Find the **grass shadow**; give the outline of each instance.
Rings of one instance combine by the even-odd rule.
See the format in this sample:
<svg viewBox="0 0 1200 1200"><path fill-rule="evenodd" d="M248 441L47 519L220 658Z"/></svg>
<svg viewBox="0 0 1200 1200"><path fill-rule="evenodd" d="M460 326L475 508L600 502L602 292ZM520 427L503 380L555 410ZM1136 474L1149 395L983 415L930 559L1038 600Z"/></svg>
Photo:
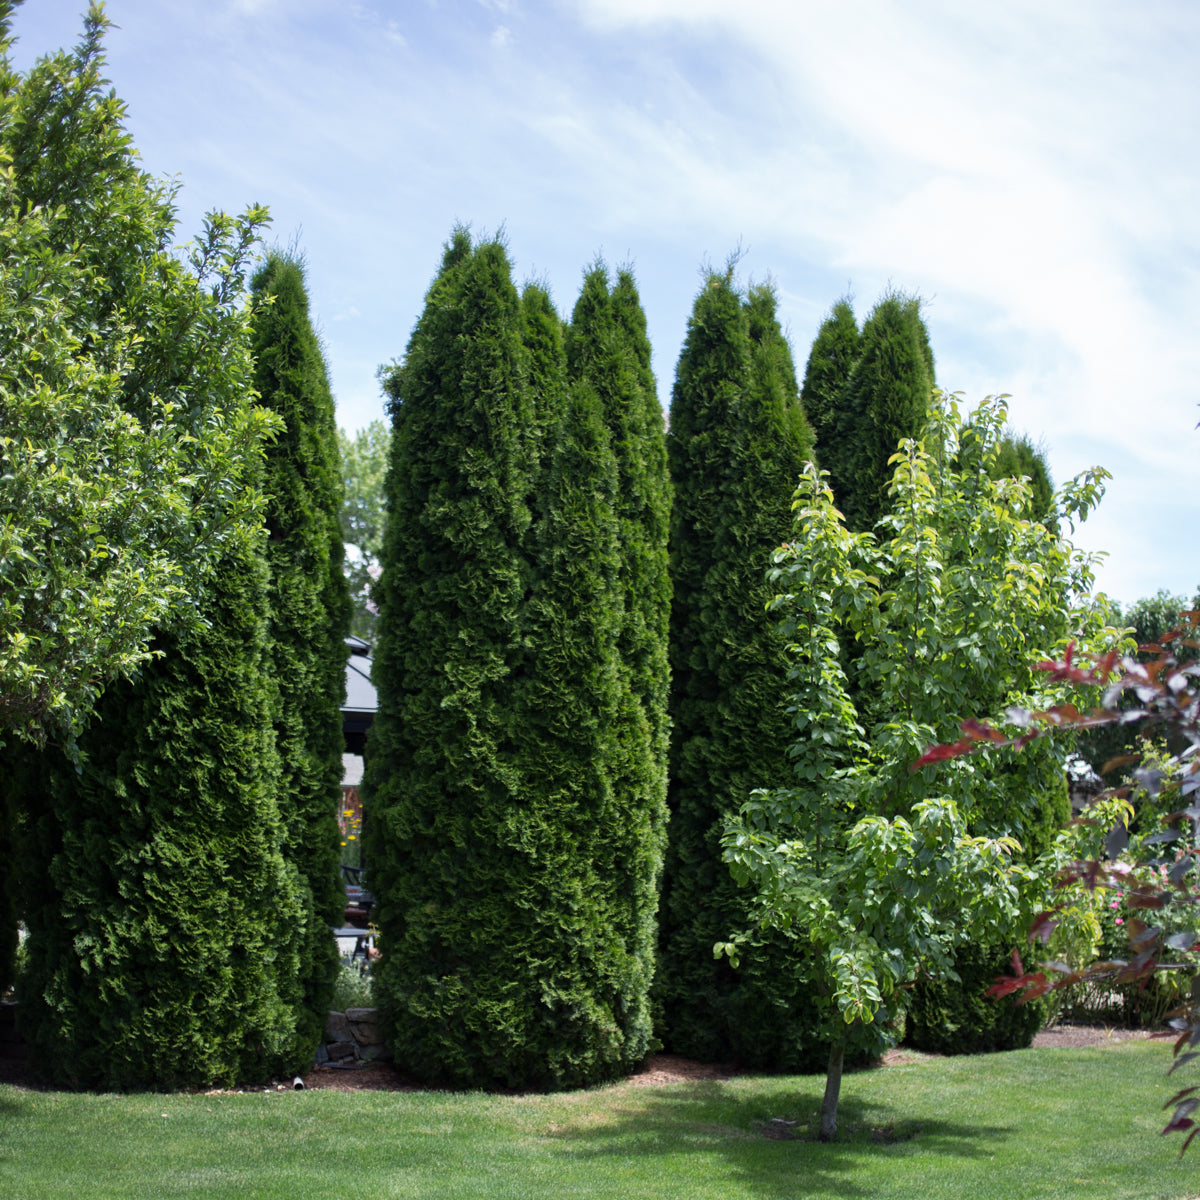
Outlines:
<svg viewBox="0 0 1200 1200"><path fill-rule="evenodd" d="M715 1080L632 1091L625 1102L615 1096L605 1107L605 1119L574 1121L549 1135L570 1158L585 1160L719 1156L734 1175L757 1196L782 1198L817 1190L845 1198L877 1194L874 1182L864 1186L862 1166L877 1159L882 1173L891 1159L913 1152L958 1158L988 1159L1015 1131L1008 1128L913 1117L858 1097L844 1097L839 1107L838 1141L824 1144L816 1139L824 1080L817 1076L810 1087L793 1077L769 1097L743 1094L736 1086Z"/></svg>

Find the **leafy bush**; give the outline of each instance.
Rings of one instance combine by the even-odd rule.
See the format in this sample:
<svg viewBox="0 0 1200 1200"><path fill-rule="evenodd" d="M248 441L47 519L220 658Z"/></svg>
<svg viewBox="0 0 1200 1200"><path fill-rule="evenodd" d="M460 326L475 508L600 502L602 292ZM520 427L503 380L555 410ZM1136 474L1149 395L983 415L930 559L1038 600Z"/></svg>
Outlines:
<svg viewBox="0 0 1200 1200"><path fill-rule="evenodd" d="M1010 948L971 943L958 949L952 961L961 983L944 978L920 977L912 988L907 1015L906 1043L925 1052L953 1055L1020 1049L1030 1045L1035 1034L1045 1025L1049 1010L1045 1000L1019 1005L1010 997L999 1003L985 993L1010 964Z"/></svg>
<svg viewBox="0 0 1200 1200"><path fill-rule="evenodd" d="M375 1003L373 981L370 968L343 960L335 977L329 1005L331 1011L344 1012L349 1008L374 1007Z"/></svg>

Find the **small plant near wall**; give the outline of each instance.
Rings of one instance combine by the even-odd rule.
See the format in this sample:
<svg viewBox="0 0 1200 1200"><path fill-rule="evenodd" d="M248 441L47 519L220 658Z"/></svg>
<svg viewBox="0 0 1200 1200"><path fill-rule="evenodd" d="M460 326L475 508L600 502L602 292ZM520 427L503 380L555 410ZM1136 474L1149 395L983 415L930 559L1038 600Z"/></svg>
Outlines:
<svg viewBox="0 0 1200 1200"><path fill-rule="evenodd" d="M375 1006L374 991L369 966L349 963L344 958L336 979L330 1006L332 1012L342 1012L356 1008L370 1008Z"/></svg>

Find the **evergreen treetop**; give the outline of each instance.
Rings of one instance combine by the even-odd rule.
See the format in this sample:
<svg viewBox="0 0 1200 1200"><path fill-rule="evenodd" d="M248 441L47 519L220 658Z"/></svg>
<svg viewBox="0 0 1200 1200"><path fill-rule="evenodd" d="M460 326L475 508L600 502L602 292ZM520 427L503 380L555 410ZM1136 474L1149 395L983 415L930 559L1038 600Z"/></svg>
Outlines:
<svg viewBox="0 0 1200 1200"><path fill-rule="evenodd" d="M813 431L816 451L823 469L828 470L836 493L838 481L845 473L845 448L837 438L838 416L848 381L859 351L860 334L849 298L837 302L819 329L810 351L801 392L801 402Z"/></svg>
<svg viewBox="0 0 1200 1200"><path fill-rule="evenodd" d="M932 353L917 299L894 292L882 298L864 324L858 356L846 388L845 401L839 413L837 437L848 450L841 490L835 494L852 530L870 530L887 509L886 489L893 473L889 463L902 439L921 436L934 381Z"/></svg>

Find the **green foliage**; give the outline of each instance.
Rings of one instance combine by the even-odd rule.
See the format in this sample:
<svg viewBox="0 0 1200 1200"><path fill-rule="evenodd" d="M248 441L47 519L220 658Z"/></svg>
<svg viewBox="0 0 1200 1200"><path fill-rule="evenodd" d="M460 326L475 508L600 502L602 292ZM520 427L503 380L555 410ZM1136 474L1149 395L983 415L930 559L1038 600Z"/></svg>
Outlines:
<svg viewBox="0 0 1200 1200"><path fill-rule="evenodd" d="M1152 659L1154 650L1137 651L1139 647L1154 647L1162 636L1177 627L1186 611L1200 609L1200 591L1190 602L1186 597L1173 595L1161 588L1154 596L1142 598L1126 608L1110 601L1110 623L1124 628L1129 641L1126 648L1145 661ZM1144 748L1142 744L1143 723L1137 722L1107 724L1085 729L1078 736L1078 753L1098 773L1104 771L1107 764L1115 764L1106 774L1110 786L1125 781ZM1189 647L1179 647L1180 661L1192 661L1197 655ZM1171 749L1177 754L1185 748L1187 740L1177 737ZM1128 706L1132 701L1128 698L1123 702Z"/></svg>
<svg viewBox="0 0 1200 1200"><path fill-rule="evenodd" d="M847 468L843 445L837 438L837 421L844 394L860 349L860 334L850 301L846 298L837 302L820 328L810 351L801 392L803 410L813 430L820 465L835 478L841 478Z"/></svg>
<svg viewBox="0 0 1200 1200"><path fill-rule="evenodd" d="M6 726L30 742L62 741L42 757L8 746L12 855L29 930L20 1015L44 1073L75 1084L120 1087L258 1079L287 1060L296 1031L283 991L294 984L300 912L295 875L283 860L272 715L277 695L265 672L267 598L262 536L261 444L279 422L247 402L254 392L242 271L266 213L256 207L240 220L214 214L184 261L173 254L173 193L142 173L122 124L123 107L101 81L103 12L92 6L78 50L45 58L20 79L3 66L3 236L9 239L0 274L6 345L0 375L6 479L18 489L5 508L6 621L19 629L0 652L20 677L13 689L5 666ZM81 733L101 686L135 669L105 691L94 723Z"/></svg>
<svg viewBox="0 0 1200 1200"><path fill-rule="evenodd" d="M1108 789L1093 800L1080 824L1054 847L1064 861L1058 873L1062 896L1034 921L1029 936L1052 944L1060 918L1078 907L1078 889L1111 893L1111 936L1119 924L1127 940L1119 957L1110 949L1110 956L1086 965L1053 959L1031 972L1014 955L1012 976L997 982L992 992L1000 997L1019 991L1030 999L1083 986L1150 989L1161 1018L1163 1005L1175 1002L1169 1025L1176 1034L1172 1071L1196 1059L1193 1049L1200 1041L1200 994L1194 986L1185 992L1187 974L1196 972L1198 950L1194 913L1200 900L1194 873L1200 857L1200 807L1194 801L1200 789L1200 697L1194 684L1200 610L1182 614L1182 625L1161 634L1153 645L1142 645L1138 658L1111 645L1103 654L1069 645L1060 659L1042 664L1049 679L1083 705L1099 696L1101 704L1086 712L1070 700L1039 711L1008 709L1003 719L1018 731L1009 737L986 721L964 723L965 738L931 747L917 765L970 760L981 749L1037 746L1079 729L1138 723L1152 735L1186 743L1184 751L1166 758L1146 754L1133 776L1144 810L1138 822L1127 789ZM1163 1107L1174 1109L1164 1132L1187 1133L1181 1155L1200 1130L1193 1116L1200 1104L1200 1088L1194 1085L1179 1090ZM1172 807L1156 830L1151 816L1159 806ZM1159 977L1165 969L1184 968L1182 976Z"/></svg>
<svg viewBox="0 0 1200 1200"><path fill-rule="evenodd" d="M172 255L173 193L141 172L121 123L125 109L101 79L104 17L98 4L90 8L79 48L44 58L24 77L14 74L7 59L10 4L0 10L0 551L4 584L0 615L0 740L71 740L107 681L133 673L147 658L153 629L196 620L190 598L198 594L220 556L252 527L263 502L247 477L270 418L244 402L246 359L244 317L237 308L245 259L267 214L257 207L238 220L216 213L185 264Z"/></svg>
<svg viewBox="0 0 1200 1200"><path fill-rule="evenodd" d="M989 400L972 414L969 447L954 399L937 396L921 444L909 439L892 458L891 513L879 525L884 537L848 531L822 476L809 464L796 492L794 538L775 553L771 578L781 590L773 602L789 645L793 779L790 786L758 791L726 825L723 843L735 877L754 886L759 923L803 932L816 953L813 986L833 1048L830 1079L835 1112L841 1043L874 1019L899 986L922 972L948 974L956 942L1012 936L1027 872L1008 859L1049 836L1063 802L1060 760L1049 752L934 776L932 769L910 771L922 748L953 729L952 719L987 694L999 705L1039 708L1048 696L1033 663L1074 636L1098 637L1093 611L1073 606L1090 581L1090 561L1044 526L1021 518L1029 492L1023 480L992 480L987 469L1005 419L1003 401ZM852 698L841 660L842 643L852 637L860 645L857 667L868 683L861 709ZM1095 475L1065 488L1061 511L1083 517L1098 497ZM742 936L718 945L718 951L737 956Z"/></svg>
<svg viewBox="0 0 1200 1200"><path fill-rule="evenodd" d="M1018 435L1006 429L1000 440L990 469L996 479L1008 477L1024 477L1030 480L1030 503L1024 515L1033 520L1053 519L1054 489L1044 449L1032 442L1028 435Z"/></svg>
<svg viewBox="0 0 1200 1200"><path fill-rule="evenodd" d="M349 1008L369 1008L375 1006L373 982L370 971L353 964L341 962L338 967L329 1003L329 1011L344 1013Z"/></svg>
<svg viewBox="0 0 1200 1200"><path fill-rule="evenodd" d="M345 544L355 552L344 565L353 603L351 633L369 642L374 643L377 610L370 591L380 572L380 562L386 516L385 499L385 479L389 455L390 431L383 421L374 421L351 436L339 429L338 437L343 471L344 497L341 513L342 534Z"/></svg>
<svg viewBox="0 0 1200 1200"><path fill-rule="evenodd" d="M665 1040L671 1049L710 1061L737 1057L750 1064L786 1069L814 1067L812 1030L803 981L788 967L797 954L787 934L764 935L744 951L739 972L712 958L711 945L747 923L747 899L721 864L721 823L764 781L780 787L791 777L786 750L789 722L781 701L788 671L784 648L763 612L770 597L758 555L787 536L787 502L811 445L786 342L774 317L774 295L765 287L742 296L728 277L713 274L697 297L676 377L668 441L675 500L672 522L671 567L674 595L671 623L672 709L671 812L658 989L663 1007Z"/></svg>
<svg viewBox="0 0 1200 1200"><path fill-rule="evenodd" d="M1044 999L1020 1005L1011 996L998 1001L985 993L1009 966L1011 949L997 948L985 941L981 944L968 943L957 948L951 960L957 980L934 976L919 976L908 1001L905 1043L926 1052L941 1054L969 1054L1027 1048L1048 1019L1048 1005Z"/></svg>
<svg viewBox="0 0 1200 1200"><path fill-rule="evenodd" d="M871 530L887 509L887 492L892 474L890 460L901 440L921 436L934 379L933 358L918 299L893 292L881 299L863 325L856 358L833 421L827 423L824 455L828 453L832 489L851 530Z"/></svg>
<svg viewBox="0 0 1200 1200"><path fill-rule="evenodd" d="M586 729L594 713L603 715L602 739L589 754L606 774L611 797L599 806L590 851L581 839L580 856L598 894L594 909L608 927L604 986L621 1038L614 1063L626 1068L641 1059L652 1044L649 993L656 956L658 895L665 838L666 809L668 572L667 527L670 498L662 414L656 398L643 312L631 273L621 270L611 291L606 269L598 264L588 270L565 337L569 401L551 461L551 475L537 551L538 573L550 583L543 595L564 598L574 590L586 605L575 615L565 603L565 619L544 620L554 608L539 614L550 637L541 644L554 646L564 633L583 647L592 647L598 634L615 637L602 656L586 651L607 676L603 693L590 684L580 694L568 656L556 673L540 651L536 674L547 674L558 688L568 685L560 710ZM555 711L552 693L529 705L531 713ZM589 786L585 812L600 798Z"/></svg>
<svg viewBox="0 0 1200 1200"><path fill-rule="evenodd" d="M334 410L324 359L310 322L303 264L294 257L272 253L252 277L254 381L263 405L282 419L283 429L266 451L265 485L269 498L266 515L271 647L268 668L280 695L274 723L280 766L278 801L285 835L284 857L297 873L304 909L299 974L296 981L297 1037L292 1057L297 1065L309 1061L321 1036L337 966L337 953L328 929L340 924L345 900L339 873L340 845L337 816L341 801L343 735L341 709L345 694L346 637L351 605L342 567L344 553L339 522L342 486Z"/></svg>
<svg viewBox="0 0 1200 1200"><path fill-rule="evenodd" d="M661 817L660 778L639 667L622 656L622 645L639 646L626 580L640 567L623 546L639 494L624 473L608 405L623 405L627 442L639 418L621 379L639 385L642 360L627 351L622 322L573 323L574 346L595 345L602 364L568 375L561 320L537 287L518 300L504 247L493 241L474 245L461 228L453 235L402 364L384 374L394 417L375 668L380 704L366 759L367 859L384 953L374 972L383 1019L397 1059L422 1076L464 1084L556 1088L610 1078L645 1054L650 1032L646 995L651 973ZM606 286L600 310L612 310Z"/></svg>
<svg viewBox="0 0 1200 1200"><path fill-rule="evenodd" d="M96 718L79 740L82 762L78 770L60 754L33 764L22 794L32 798L20 859L25 887L28 965L18 983L19 1017L37 1072L60 1085L122 1089L252 1083L295 1063L296 1015L289 996L298 973L302 910L296 869L283 859L284 832L276 802L279 772L271 720L277 694L266 673L267 575L261 548L227 554L202 604L203 626L157 642L162 653L135 681L116 684L104 694Z"/></svg>

